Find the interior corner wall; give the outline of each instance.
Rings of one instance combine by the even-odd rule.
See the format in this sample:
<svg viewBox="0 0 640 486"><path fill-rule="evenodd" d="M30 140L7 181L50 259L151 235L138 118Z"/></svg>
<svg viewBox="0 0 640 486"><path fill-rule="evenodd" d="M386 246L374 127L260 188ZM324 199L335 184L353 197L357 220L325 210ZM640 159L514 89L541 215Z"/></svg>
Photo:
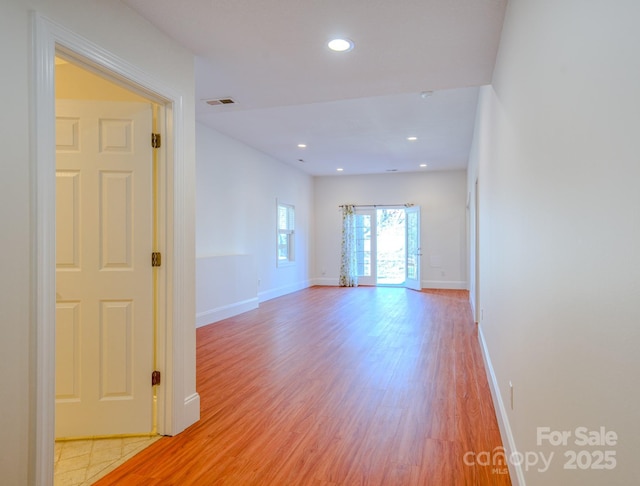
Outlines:
<svg viewBox="0 0 640 486"><path fill-rule="evenodd" d="M0 371L1 408L0 421L0 476L3 486L22 486L35 483L35 381L36 357L35 284L34 225L35 211L34 176L30 148L31 98L32 12L36 11L61 26L91 41L124 60L163 81L174 90L183 94L184 163L187 184L193 184L195 165L194 143L193 56L149 24L121 2L106 2L99 0L4 0L0 9L0 57L3 61L1 100L3 108L0 118L0 138L2 142L2 156L0 160L0 246ZM188 396L195 391L195 349L193 321L184 319L190 326L177 329L184 334L185 354L184 390ZM193 241L193 218L187 215L187 234L182 235L187 245ZM185 316L194 314L194 305L183 301ZM151 51L161 51L163 56L148 56ZM187 262L186 274L191 273L191 263ZM186 278L187 285L194 279ZM187 211L194 209L187 204Z"/></svg>
<svg viewBox="0 0 640 486"><path fill-rule="evenodd" d="M421 207L421 245L423 256L421 262L421 284L423 288L467 289L467 209L466 171L429 171L421 173L407 173L364 175L343 175L315 177L316 242L316 266L314 272L316 284L338 285L340 265L341 221L339 205L346 204L398 204L411 203Z"/></svg>
<svg viewBox="0 0 640 486"><path fill-rule="evenodd" d="M3 108L0 118L0 139L2 143L2 154L0 158L0 231L0 355L0 384L1 396L0 431L0 477L6 486L22 486L29 483L29 448L33 445L30 409L32 394L30 385L33 381L31 340L33 317L31 313L31 254L29 246L31 235L31 194L29 144L29 95L27 74L29 70L29 17L26 9L20 2L3 3L0 18L0 57L7 68L2 69L2 88L0 98Z"/></svg>
<svg viewBox="0 0 640 486"><path fill-rule="evenodd" d="M507 427L502 426L503 438L520 453L550 459L550 465L524 463L511 469L513 484L542 485L640 485L640 470L637 466L640 436L638 371L640 367L640 314L637 303L640 292L640 200L637 132L640 109L640 31L637 27L640 4L634 1L605 2L513 0L508 5L492 86L481 89L478 117L468 177L468 193L479 181L480 325L500 413ZM551 443L544 431L566 433L566 443ZM592 445L583 445L580 433L592 432ZM580 457L580 462L571 462L572 452ZM470 266L474 265L474 250L470 252Z"/></svg>
<svg viewBox="0 0 640 486"><path fill-rule="evenodd" d="M294 167L289 166L197 122L196 150L197 154L196 218L196 254L198 258L234 255L250 255L256 271L253 280L259 301L265 301L309 286L314 243L312 236L314 223L313 206L313 178ZM276 201L293 205L295 209L295 265L280 267L276 266ZM226 275L211 275L211 279L224 280ZM210 281L210 286L217 287L216 281Z"/></svg>

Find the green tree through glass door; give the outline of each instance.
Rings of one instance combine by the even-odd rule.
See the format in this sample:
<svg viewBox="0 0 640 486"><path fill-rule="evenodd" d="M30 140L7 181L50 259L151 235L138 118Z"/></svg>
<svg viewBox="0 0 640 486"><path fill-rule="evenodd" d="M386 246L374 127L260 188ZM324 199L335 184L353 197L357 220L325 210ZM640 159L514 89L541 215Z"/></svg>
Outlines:
<svg viewBox="0 0 640 486"><path fill-rule="evenodd" d="M356 240L359 282L364 285L403 285L416 289L420 288L419 270L420 242L419 208L399 208L360 209L356 216Z"/></svg>

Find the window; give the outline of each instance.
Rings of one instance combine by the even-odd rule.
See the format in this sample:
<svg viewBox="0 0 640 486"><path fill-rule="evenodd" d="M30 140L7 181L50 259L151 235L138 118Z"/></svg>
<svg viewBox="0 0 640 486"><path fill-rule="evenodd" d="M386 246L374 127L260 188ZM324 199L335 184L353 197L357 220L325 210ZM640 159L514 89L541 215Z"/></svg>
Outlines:
<svg viewBox="0 0 640 486"><path fill-rule="evenodd" d="M280 266L291 264L295 261L294 244L295 227L294 222L295 221L294 214L295 210L294 206L286 204L278 203L277 208L277 265Z"/></svg>

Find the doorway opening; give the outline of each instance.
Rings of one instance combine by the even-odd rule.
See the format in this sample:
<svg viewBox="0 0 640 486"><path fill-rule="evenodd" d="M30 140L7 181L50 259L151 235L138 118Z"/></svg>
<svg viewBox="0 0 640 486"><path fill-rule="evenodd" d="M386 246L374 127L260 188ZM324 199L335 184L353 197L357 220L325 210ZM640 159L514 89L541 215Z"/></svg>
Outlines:
<svg viewBox="0 0 640 486"><path fill-rule="evenodd" d="M151 146L151 135L157 122L158 106L151 100L112 80L105 74L91 70L58 52L55 59L56 171L56 439L132 434L154 434L157 428L154 406L157 387L152 385L150 377L156 365L157 305L158 270L150 265L150 254L157 250L157 150Z"/></svg>
<svg viewBox="0 0 640 486"><path fill-rule="evenodd" d="M420 290L420 228L419 207L400 208L384 207L385 208L357 209L356 217L356 239L358 274L358 279L361 284L367 285L390 286L402 286L414 289Z"/></svg>
<svg viewBox="0 0 640 486"><path fill-rule="evenodd" d="M73 478L95 481L135 450L140 450L157 439L157 386L152 385L150 378L157 366L158 306L158 269L150 265L150 254L158 249L158 149L151 146L151 133L158 133L160 105L99 70L90 68L63 52L56 52L55 63L56 226L55 399L55 450L54 485Z"/></svg>
<svg viewBox="0 0 640 486"><path fill-rule="evenodd" d="M136 91L144 97L154 100L158 107L159 132L163 134L162 147L158 152L158 243L163 253L159 273L157 293L154 297L158 299L157 364L163 376L153 405L157 413L158 434L175 435L199 419L199 395L189 385L195 366L190 367L195 354L191 352L187 342L195 332L186 336L191 311L188 283L194 270L189 266L191 225L187 217L189 213L188 174L190 164L185 161L183 132L181 122L184 118L183 92L165 85L156 72L148 73L86 39L34 12L32 16L34 31L33 39L32 86L33 112L30 143L32 149L34 226L33 239L33 289L35 366L34 444L31 448L34 484L51 484L53 480L55 421L55 391L56 236L55 55L64 54L94 72L103 74L113 81Z"/></svg>

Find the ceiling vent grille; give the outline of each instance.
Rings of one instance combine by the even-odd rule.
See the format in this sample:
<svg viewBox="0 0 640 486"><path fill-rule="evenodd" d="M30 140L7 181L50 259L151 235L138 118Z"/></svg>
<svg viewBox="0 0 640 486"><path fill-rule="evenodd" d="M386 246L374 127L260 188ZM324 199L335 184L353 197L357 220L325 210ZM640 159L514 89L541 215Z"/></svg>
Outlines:
<svg viewBox="0 0 640 486"><path fill-rule="evenodd" d="M232 98L228 97L227 98L223 98L213 99L203 100L209 105L215 106L220 105L226 105L235 104L236 102Z"/></svg>

